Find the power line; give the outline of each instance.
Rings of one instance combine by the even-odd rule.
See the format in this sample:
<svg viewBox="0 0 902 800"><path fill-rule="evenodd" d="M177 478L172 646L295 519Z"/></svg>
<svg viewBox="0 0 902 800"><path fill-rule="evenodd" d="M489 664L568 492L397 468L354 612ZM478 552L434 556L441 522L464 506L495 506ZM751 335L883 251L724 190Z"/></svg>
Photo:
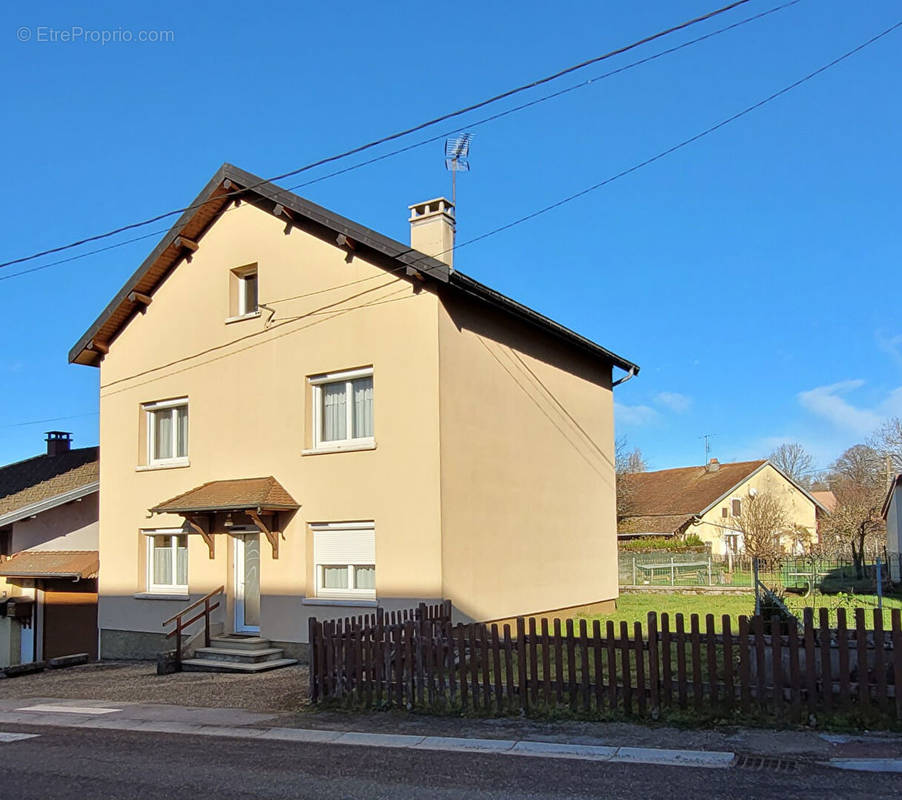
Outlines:
<svg viewBox="0 0 902 800"><path fill-rule="evenodd" d="M766 105L854 55L902 26L901 20L873 37L796 81L693 136L603 180L551 204L484 233L456 246L456 250L507 230L551 211L586 195L621 178L633 173L713 133L731 123Z"/></svg>
<svg viewBox="0 0 902 800"><path fill-rule="evenodd" d="M93 411L80 414L49 418L0 425L0 429L5 429L9 428L22 427L66 420L81 418L98 415L100 411Z"/></svg>
<svg viewBox="0 0 902 800"><path fill-rule="evenodd" d="M803 0L790 0L781 4L672 47L551 93L466 124L467 129L478 127L584 88L588 88L598 82L651 62L796 5ZM462 130L455 128L338 170L333 171L304 182L287 187L288 192L321 182L414 150L443 139ZM0 276L1 281L36 272L103 252L166 233L170 228L166 228L73 256L7 275Z"/></svg>
<svg viewBox="0 0 902 800"><path fill-rule="evenodd" d="M225 197L238 194L261 185L281 180L348 157L463 115L553 81L559 78L629 51L651 42L710 19L745 4L751 0L737 0L727 5L603 54L578 63L536 80L505 91L475 103L331 156L325 157L296 169L276 175L269 179L234 192L226 193ZM192 209L200 207L205 203L200 203L173 210L99 234L89 236L73 242L0 263L0 269L113 236L128 230L132 230Z"/></svg>
<svg viewBox="0 0 902 800"><path fill-rule="evenodd" d="M796 81L695 135L645 160L587 188L542 208L457 245L457 249L478 242L544 214L653 163L670 154L692 143L782 96L883 38L902 26L902 19L900 21ZM281 324L299 320L313 313L319 312L361 295L354 295L344 300L322 307L306 314L280 321ZM152 372L206 354L209 350L182 358L175 362L148 370ZM445 250L430 256L424 255L415 261L437 258L449 251ZM233 345L242 340L238 339L224 345L216 346L210 350L216 350ZM131 380L144 373L113 381L114 384L126 380ZM242 338L250 338L260 334L258 332ZM365 293L384 287L380 286L359 294ZM401 267L386 272L397 272Z"/></svg>

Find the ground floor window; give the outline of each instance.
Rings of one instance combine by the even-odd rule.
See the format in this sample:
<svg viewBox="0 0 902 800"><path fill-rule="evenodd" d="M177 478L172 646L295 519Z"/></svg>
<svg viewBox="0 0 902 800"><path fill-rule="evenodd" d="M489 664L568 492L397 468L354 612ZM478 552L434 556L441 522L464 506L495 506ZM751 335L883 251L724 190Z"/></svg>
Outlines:
<svg viewBox="0 0 902 800"><path fill-rule="evenodd" d="M147 591L152 592L175 592L186 593L188 586L188 559L187 536L179 529L160 531L145 531L147 543Z"/></svg>
<svg viewBox="0 0 902 800"><path fill-rule="evenodd" d="M316 593L318 597L345 599L375 599L375 532L373 522L357 522L353 523L326 523L313 525L315 575Z"/></svg>

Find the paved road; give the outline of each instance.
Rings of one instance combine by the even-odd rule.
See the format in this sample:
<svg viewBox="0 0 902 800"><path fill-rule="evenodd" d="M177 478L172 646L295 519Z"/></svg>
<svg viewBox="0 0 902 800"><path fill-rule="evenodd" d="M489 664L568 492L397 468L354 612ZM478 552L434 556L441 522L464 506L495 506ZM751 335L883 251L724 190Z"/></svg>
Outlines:
<svg viewBox="0 0 902 800"><path fill-rule="evenodd" d="M40 734L36 738L0 744L0 800L92 800L180 800L231 800L275 798L304 798L353 800L408 799L465 800L591 798L640 798L698 797L803 799L899 797L902 793L902 775L851 773L802 764L789 772L764 772L741 768L711 770L681 767L638 766L479 754L437 752L148 733L6 724L2 730Z"/></svg>

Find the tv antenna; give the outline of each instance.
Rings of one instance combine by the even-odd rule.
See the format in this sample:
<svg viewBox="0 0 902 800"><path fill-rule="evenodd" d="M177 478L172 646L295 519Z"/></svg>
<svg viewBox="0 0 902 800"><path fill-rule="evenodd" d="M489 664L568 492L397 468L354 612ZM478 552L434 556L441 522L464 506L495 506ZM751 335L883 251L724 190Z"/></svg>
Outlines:
<svg viewBox="0 0 902 800"><path fill-rule="evenodd" d="M707 433L697 438L704 439L705 440L705 458L704 463L706 466L709 462L710 448L710 439L720 435L715 433L715 434Z"/></svg>
<svg viewBox="0 0 902 800"><path fill-rule="evenodd" d="M446 139L445 146L445 166L452 174L452 204L454 205L456 218L456 172L461 171L469 171L470 167L468 159L470 144L472 137L472 133L466 132L457 136Z"/></svg>

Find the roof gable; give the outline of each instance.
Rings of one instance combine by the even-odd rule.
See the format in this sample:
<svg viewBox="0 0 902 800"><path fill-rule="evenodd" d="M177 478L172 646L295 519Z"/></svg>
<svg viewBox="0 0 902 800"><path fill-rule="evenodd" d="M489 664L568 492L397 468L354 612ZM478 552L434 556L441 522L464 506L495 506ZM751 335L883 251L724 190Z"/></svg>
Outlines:
<svg viewBox="0 0 902 800"><path fill-rule="evenodd" d="M69 362L97 366L117 335L142 308L141 296L151 296L171 271L189 256L204 234L233 201L246 201L284 220L291 226L301 228L330 242L351 240L355 250L379 266L402 273L412 280L416 276L432 282L437 286L489 305L577 348L634 374L639 371L637 366L582 336L451 268L444 263L315 204L230 164L224 164L213 177L70 351Z"/></svg>
<svg viewBox="0 0 902 800"><path fill-rule="evenodd" d="M729 492L767 464L766 460L750 461L721 464L718 470L710 472L704 466L681 468L641 473L632 476L633 498L629 516L689 515L701 514Z"/></svg>

